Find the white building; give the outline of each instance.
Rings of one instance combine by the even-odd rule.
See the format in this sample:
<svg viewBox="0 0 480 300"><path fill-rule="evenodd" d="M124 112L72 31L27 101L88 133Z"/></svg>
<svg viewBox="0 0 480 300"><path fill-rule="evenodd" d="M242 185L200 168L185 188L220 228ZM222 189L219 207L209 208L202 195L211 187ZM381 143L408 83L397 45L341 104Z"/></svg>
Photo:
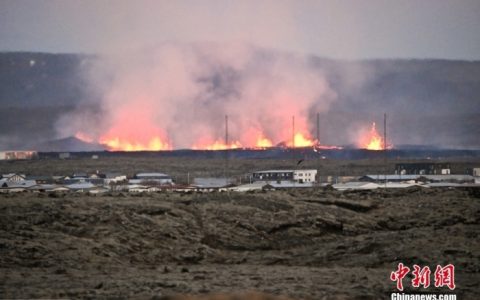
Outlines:
<svg viewBox="0 0 480 300"><path fill-rule="evenodd" d="M25 175L21 174L9 173L11 174L3 174L0 178L1 179L8 182L16 182L25 181L26 177Z"/></svg>
<svg viewBox="0 0 480 300"><path fill-rule="evenodd" d="M480 168L472 168L471 171L472 169L471 173L472 173L471 175L475 177L480 177Z"/></svg>
<svg viewBox="0 0 480 300"><path fill-rule="evenodd" d="M173 184L173 180L172 179L169 175L162 173L137 173L134 179L130 179L129 182L131 184L136 184L155 183L161 185L169 185Z"/></svg>
<svg viewBox="0 0 480 300"><path fill-rule="evenodd" d="M106 173L104 177L104 185L108 185L111 183L115 183L126 182L127 180L127 176L123 174L113 173Z"/></svg>
<svg viewBox="0 0 480 300"><path fill-rule="evenodd" d="M302 169L300 170L274 170L258 171L253 173L252 178L253 181L282 182L280 181L291 181L301 183L312 183L316 181L316 177L317 171L316 169Z"/></svg>

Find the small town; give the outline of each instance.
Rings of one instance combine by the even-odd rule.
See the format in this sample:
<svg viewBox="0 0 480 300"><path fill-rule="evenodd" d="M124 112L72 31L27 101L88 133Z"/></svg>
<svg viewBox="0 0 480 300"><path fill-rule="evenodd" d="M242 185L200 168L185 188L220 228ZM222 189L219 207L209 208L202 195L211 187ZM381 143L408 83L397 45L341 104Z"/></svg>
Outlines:
<svg viewBox="0 0 480 300"><path fill-rule="evenodd" d="M93 173L81 172L70 174L54 176L33 176L26 174L2 174L0 180L0 193L20 193L24 192L43 193L84 193L92 195L96 195L114 192L139 193L149 193L166 191L177 192L228 192L244 192L265 190L307 188L324 187L329 186L338 191L352 190L397 189L413 187L430 188L447 188L480 187L480 168L471 168L466 170L466 174L450 174L449 163L409 163L396 165L395 174L366 174L362 176L320 176L316 169L287 169L265 170L256 171L241 177L243 181L239 178L215 177L202 177L188 178L187 182L177 183L170 175L160 172L145 172L137 173L132 177L117 172L103 172L97 171Z"/></svg>

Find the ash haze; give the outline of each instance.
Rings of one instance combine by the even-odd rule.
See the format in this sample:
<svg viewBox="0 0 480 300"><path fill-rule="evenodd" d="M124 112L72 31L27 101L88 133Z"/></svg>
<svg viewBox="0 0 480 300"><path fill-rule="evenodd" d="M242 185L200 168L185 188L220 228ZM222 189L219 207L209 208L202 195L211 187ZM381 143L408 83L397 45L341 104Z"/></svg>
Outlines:
<svg viewBox="0 0 480 300"><path fill-rule="evenodd" d="M457 148L479 148L477 116L480 111L480 103L475 100L480 90L477 61L480 57L480 1L220 1L15 1L5 0L0 3L0 51L16 51L95 54L82 60L74 77L83 85L75 105L52 122L58 137L76 136L108 145L110 149L125 150L196 148L210 148L224 140L224 115L229 115L231 146L267 146L289 141L291 137L291 117L295 114L295 129L300 136L297 145L314 144L316 113L321 115L321 142L334 145L358 145L374 122L381 124L384 111L389 114L391 127L389 144L431 144ZM4 135L0 140L6 144L25 139ZM32 70L40 67L32 60ZM7 125L17 129L16 123Z"/></svg>
<svg viewBox="0 0 480 300"><path fill-rule="evenodd" d="M259 147L268 140L266 147L292 140L292 116L296 116L295 129L303 138L311 140L308 116L310 110L326 112L335 97L320 69L313 67L305 57L259 49L243 44L197 43L193 44L163 43L152 47L111 55L100 60L89 69L88 76L92 85L98 87L98 92L102 97L102 110L105 114L100 122L85 122L85 113L77 111L61 120L59 126L65 136L80 133L118 150L138 150L145 149L158 150L176 148L220 148L212 145L224 143L224 116L229 115L230 132L234 146Z"/></svg>
<svg viewBox="0 0 480 300"><path fill-rule="evenodd" d="M245 42L267 48L341 59L414 58L430 58L476 60L480 59L480 2L476 0L407 0L397 1L375 0L358 1L352 0L312 1L307 0L299 1L274 0L256 1L252 0L232 1L215 0L193 1L170 1L86 0L82 1L62 0L2 0L0 4L0 51L26 51L88 53L110 52L131 47L154 45L168 41L189 43L194 42Z"/></svg>

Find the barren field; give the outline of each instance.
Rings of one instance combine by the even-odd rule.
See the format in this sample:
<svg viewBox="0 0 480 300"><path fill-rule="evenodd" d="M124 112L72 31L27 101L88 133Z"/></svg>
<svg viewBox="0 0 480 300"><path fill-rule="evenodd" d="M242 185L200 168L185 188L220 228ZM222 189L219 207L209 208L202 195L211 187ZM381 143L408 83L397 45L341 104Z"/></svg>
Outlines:
<svg viewBox="0 0 480 300"><path fill-rule="evenodd" d="M328 189L319 189L246 193L176 194L167 192L136 196L123 194L99 197L71 194L63 196L38 194L0 195L0 298L142 298L166 299L175 294L206 295L213 293L234 293L254 291L297 299L390 299L390 293L396 291L395 284L388 278L400 262L413 269L413 264L432 268L432 285L426 291L434 294L455 293L458 299L477 299L480 291L480 191L473 189L456 190L414 189L395 191L355 192L338 192ZM433 274L436 265L446 265L455 264L455 290L433 287ZM410 274L403 280L407 291L425 291L411 288ZM241 299L255 299L250 295Z"/></svg>

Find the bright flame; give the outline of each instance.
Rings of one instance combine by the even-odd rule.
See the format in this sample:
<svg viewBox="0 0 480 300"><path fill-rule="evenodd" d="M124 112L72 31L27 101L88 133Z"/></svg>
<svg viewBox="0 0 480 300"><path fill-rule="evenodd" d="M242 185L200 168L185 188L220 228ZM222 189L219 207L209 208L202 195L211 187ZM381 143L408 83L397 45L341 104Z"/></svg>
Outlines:
<svg viewBox="0 0 480 300"><path fill-rule="evenodd" d="M271 140L267 138L262 135L260 135L257 139L256 144L256 148L268 148L273 146L273 144Z"/></svg>
<svg viewBox="0 0 480 300"><path fill-rule="evenodd" d="M144 144L137 142L133 142L122 139L118 137L114 137L112 138L106 138L100 139L100 143L106 145L110 150L117 151L152 151L169 150L172 148L166 143L162 142L159 137L155 137L151 139L148 143Z"/></svg>
<svg viewBox="0 0 480 300"><path fill-rule="evenodd" d="M384 142L383 139L377 131L375 122L373 122L372 126L369 132L361 137L359 145L362 148L370 150L382 150L384 146Z"/></svg>
<svg viewBox="0 0 480 300"><path fill-rule="evenodd" d="M210 144L204 144L202 143L198 145L198 144L193 146L192 149L197 150L219 150L236 149L241 148L241 145L239 141L235 141L230 143L228 145L221 141L217 140L216 141Z"/></svg>
<svg viewBox="0 0 480 300"><path fill-rule="evenodd" d="M112 121L112 125L105 134L98 139L100 143L106 145L111 151L150 151L171 150L172 148L168 141L167 136L163 129L156 124L155 117L151 108L151 99L147 97L139 97L136 98L139 102L133 102L117 108L117 113Z"/></svg>
<svg viewBox="0 0 480 300"><path fill-rule="evenodd" d="M302 133L298 132L294 135L294 142L292 146L292 141L289 141L287 144L288 147L310 147L315 145L316 143L316 141L311 139L311 138L304 136Z"/></svg>

